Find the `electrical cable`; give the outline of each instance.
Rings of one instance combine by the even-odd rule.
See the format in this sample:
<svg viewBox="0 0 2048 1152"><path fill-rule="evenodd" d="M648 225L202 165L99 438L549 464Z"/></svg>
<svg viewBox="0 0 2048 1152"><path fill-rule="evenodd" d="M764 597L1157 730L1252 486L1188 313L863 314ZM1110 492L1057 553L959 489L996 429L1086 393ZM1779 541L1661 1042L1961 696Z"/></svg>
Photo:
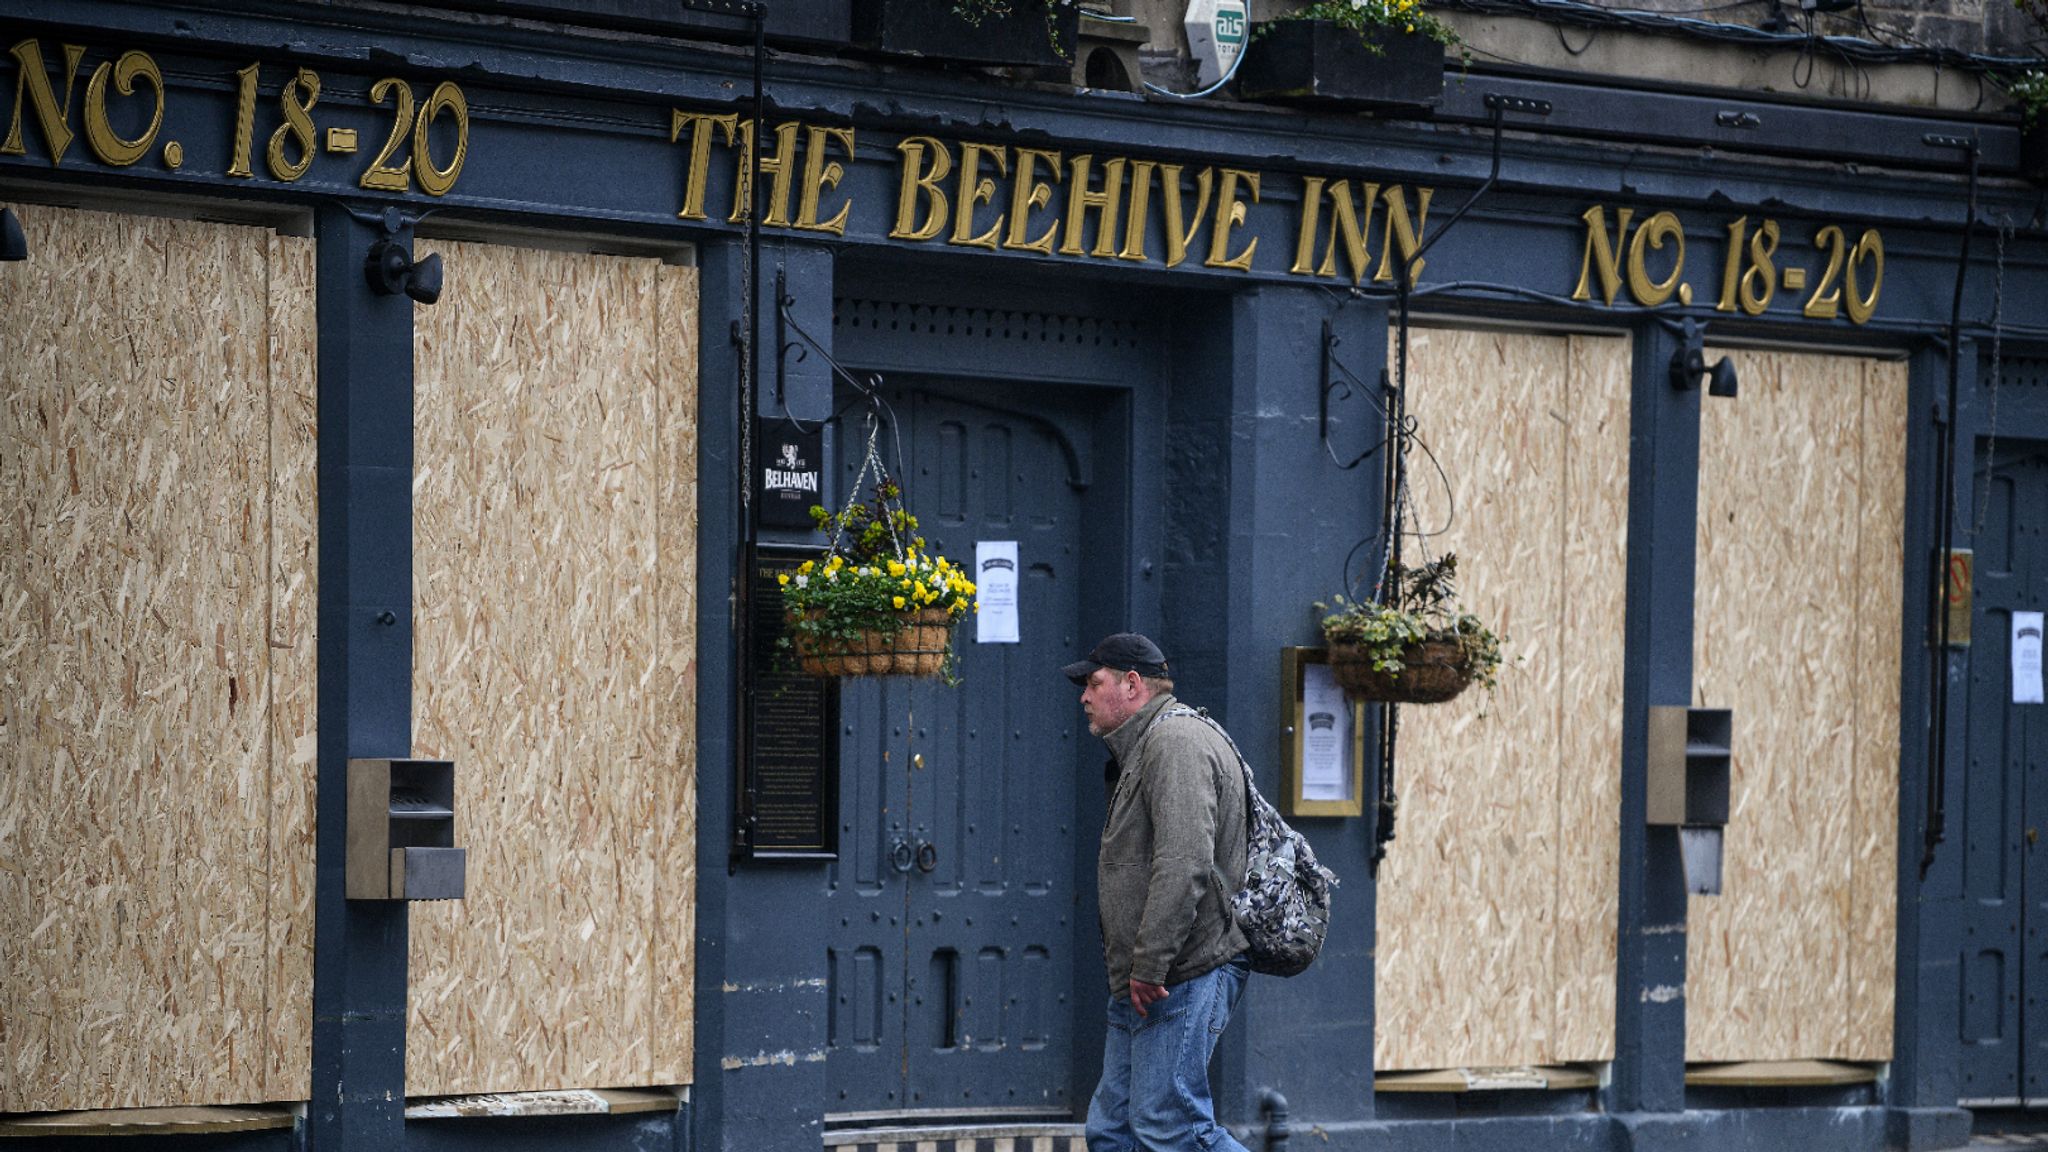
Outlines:
<svg viewBox="0 0 2048 1152"><path fill-rule="evenodd" d="M1675 32L1700 39L1751 46L1797 46L1808 39L1819 39L1827 50L1870 63L1924 62L1985 71L2008 71L2040 66L2039 58L1971 53L1952 48L1929 46L1899 47L1851 36L1815 36L1810 32L1775 32L1749 26L1698 19L1688 15L1623 8L1609 8L1579 0L1437 0L1443 6L1480 14L1529 16L1549 22L1660 33Z"/></svg>

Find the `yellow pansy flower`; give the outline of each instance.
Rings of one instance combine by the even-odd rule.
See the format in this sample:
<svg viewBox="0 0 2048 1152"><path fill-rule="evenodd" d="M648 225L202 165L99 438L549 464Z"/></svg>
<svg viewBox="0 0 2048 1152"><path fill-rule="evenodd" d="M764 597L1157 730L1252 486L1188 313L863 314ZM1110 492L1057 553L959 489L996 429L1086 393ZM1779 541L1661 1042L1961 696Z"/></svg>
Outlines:
<svg viewBox="0 0 2048 1152"><path fill-rule="evenodd" d="M889 574L893 577L899 577L903 575L906 570L905 565L899 561L891 560L888 565Z"/></svg>
<svg viewBox="0 0 2048 1152"><path fill-rule="evenodd" d="M782 573L778 575L778 583L783 586L787 586L790 582L790 575L786 573Z"/></svg>
<svg viewBox="0 0 2048 1152"><path fill-rule="evenodd" d="M903 596L898 595L893 598L893 604L896 609L900 610L906 608L906 602Z"/></svg>

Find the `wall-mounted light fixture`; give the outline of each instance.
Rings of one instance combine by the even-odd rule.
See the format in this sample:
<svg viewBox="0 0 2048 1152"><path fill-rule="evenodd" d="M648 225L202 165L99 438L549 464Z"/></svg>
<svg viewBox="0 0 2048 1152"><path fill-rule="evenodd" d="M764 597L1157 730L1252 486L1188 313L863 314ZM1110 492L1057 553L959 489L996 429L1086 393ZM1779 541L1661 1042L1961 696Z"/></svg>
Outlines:
<svg viewBox="0 0 2048 1152"><path fill-rule="evenodd" d="M437 302L443 287L443 266L441 257L437 252L417 261L395 237L388 235L371 245L365 267L366 278L373 291L380 295L394 295L401 292L421 304L432 305Z"/></svg>
<svg viewBox="0 0 2048 1152"><path fill-rule="evenodd" d="M0 208L0 261L14 262L27 260L28 255L26 240L20 220L10 208Z"/></svg>
<svg viewBox="0 0 2048 1152"><path fill-rule="evenodd" d="M1671 362L1670 375L1673 387L1682 390L1697 389L1703 378L1707 381L1709 395L1732 398L1738 395L1738 378L1732 360L1724 356L1710 365L1706 362L1704 346L1704 329L1689 317L1683 322L1682 343Z"/></svg>

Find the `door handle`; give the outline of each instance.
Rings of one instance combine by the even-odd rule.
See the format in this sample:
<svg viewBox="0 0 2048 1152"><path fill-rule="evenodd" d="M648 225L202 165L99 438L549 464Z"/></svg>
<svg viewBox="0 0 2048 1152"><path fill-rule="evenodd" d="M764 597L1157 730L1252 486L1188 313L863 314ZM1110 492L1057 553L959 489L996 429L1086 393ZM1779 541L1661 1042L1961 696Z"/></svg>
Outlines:
<svg viewBox="0 0 2048 1152"><path fill-rule="evenodd" d="M2029 827L2025 833L2026 840L2030 846L2038 843L2038 832L2037 828Z"/></svg>
<svg viewBox="0 0 2048 1152"><path fill-rule="evenodd" d="M894 841L890 852L889 861L894 870L900 873L907 873L912 868L916 853L911 844L906 840L899 838Z"/></svg>
<svg viewBox="0 0 2048 1152"><path fill-rule="evenodd" d="M916 866L922 872L928 874L935 870L938 858L936 845L929 841L920 841L916 851Z"/></svg>

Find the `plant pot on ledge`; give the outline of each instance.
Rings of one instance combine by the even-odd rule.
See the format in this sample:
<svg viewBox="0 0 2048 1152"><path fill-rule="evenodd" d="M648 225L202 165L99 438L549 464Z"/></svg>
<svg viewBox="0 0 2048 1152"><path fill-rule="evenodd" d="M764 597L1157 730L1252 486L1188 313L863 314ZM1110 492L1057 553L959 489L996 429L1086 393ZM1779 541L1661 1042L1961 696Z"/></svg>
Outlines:
<svg viewBox="0 0 2048 1152"><path fill-rule="evenodd" d="M1256 24L1252 43L1236 78L1242 99L1391 110L1427 114L1442 100L1445 46L1429 36L1384 27L1360 33L1326 20L1282 20Z"/></svg>
<svg viewBox="0 0 2048 1152"><path fill-rule="evenodd" d="M1011 0L1007 13L983 15L976 23L959 13L974 6L973 0L854 0L852 17L854 43L880 53L978 65L1067 69L1078 40L1079 10L1073 0Z"/></svg>

